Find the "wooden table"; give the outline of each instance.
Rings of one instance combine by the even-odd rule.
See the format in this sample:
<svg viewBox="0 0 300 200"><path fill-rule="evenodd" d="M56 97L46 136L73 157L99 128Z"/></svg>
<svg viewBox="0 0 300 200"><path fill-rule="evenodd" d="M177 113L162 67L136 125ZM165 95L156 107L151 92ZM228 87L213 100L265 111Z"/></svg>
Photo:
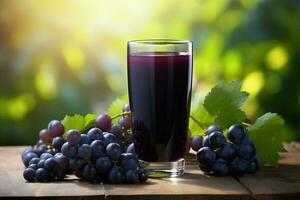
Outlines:
<svg viewBox="0 0 300 200"><path fill-rule="evenodd" d="M236 179L229 177L213 177L205 175L198 169L194 161L189 158L185 175L180 178L151 179L144 184L131 185L92 184L80 181L74 176L70 176L64 182L42 183L28 183L23 179L22 174L24 168L20 158L20 154L25 147L0 147L0 198L7 199L25 198L30 199L34 197L41 199L78 199L143 199L161 199L165 200L188 199L280 199L295 199L300 200L300 143L292 143L285 145L288 152L280 154L280 163L278 168L264 168L255 175L249 175Z"/></svg>

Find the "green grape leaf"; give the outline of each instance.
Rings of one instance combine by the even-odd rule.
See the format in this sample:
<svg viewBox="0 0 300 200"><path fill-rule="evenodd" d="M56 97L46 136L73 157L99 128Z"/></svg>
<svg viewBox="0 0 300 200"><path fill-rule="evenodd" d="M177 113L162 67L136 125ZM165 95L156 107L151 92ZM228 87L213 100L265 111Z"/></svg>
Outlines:
<svg viewBox="0 0 300 200"><path fill-rule="evenodd" d="M214 123L221 125L223 128L227 128L232 124L241 122L246 119L246 115L241 109L241 108L248 97L248 93L240 91L241 87L240 81L233 81L227 84L223 81L221 81L213 88L211 90L206 96L204 102L204 106L211 115L215 117Z"/></svg>
<svg viewBox="0 0 300 200"><path fill-rule="evenodd" d="M277 166L279 156L279 152L285 152L282 142L286 141L284 134L286 133L284 127L284 120L280 116L275 113L267 113L257 119L254 124L250 125L248 129L250 138L256 145L257 153L263 164L266 165Z"/></svg>
<svg viewBox="0 0 300 200"><path fill-rule="evenodd" d="M95 123L96 115L94 114L89 114L85 115L85 127L87 127L93 125Z"/></svg>
<svg viewBox="0 0 300 200"><path fill-rule="evenodd" d="M93 127L95 122L96 116L95 114L88 114L84 116L85 115L76 114L72 115L74 116L66 115L62 121L63 124L65 128L65 134L68 130L72 129L76 129L81 132L82 132L87 129Z"/></svg>
<svg viewBox="0 0 300 200"><path fill-rule="evenodd" d="M124 105L124 104L128 103L129 99L128 101L128 96L126 95L118 97L110 104L110 105L108 109L107 114L113 117L114 116L119 114L122 113L122 109ZM118 119L114 119L113 122L116 120Z"/></svg>
<svg viewBox="0 0 300 200"><path fill-rule="evenodd" d="M83 130L82 128L82 132L83 132L88 129L90 129L90 128L95 126L95 121L97 116L94 114L86 114L85 117L85 122Z"/></svg>
<svg viewBox="0 0 300 200"><path fill-rule="evenodd" d="M191 107L190 114L192 116L189 120L189 129L191 132L192 136L197 135L201 135L203 136L205 131L201 128L197 122L192 119L192 117L196 119L197 121L201 123L202 127L203 125L205 129L206 128L214 122L214 118L212 115L208 113L203 104L204 102L205 95L199 92L195 93L194 92L193 98L191 103Z"/></svg>
<svg viewBox="0 0 300 200"><path fill-rule="evenodd" d="M216 117L214 123L217 124L221 125L221 127L223 127L227 128L233 124L239 123L246 119L246 115L244 111L230 107L224 107L220 112Z"/></svg>

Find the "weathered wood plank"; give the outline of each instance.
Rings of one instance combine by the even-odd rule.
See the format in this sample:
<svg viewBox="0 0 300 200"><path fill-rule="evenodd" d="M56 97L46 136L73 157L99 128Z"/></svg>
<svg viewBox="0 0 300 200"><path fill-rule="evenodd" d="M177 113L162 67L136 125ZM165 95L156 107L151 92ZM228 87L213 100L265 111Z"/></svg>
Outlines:
<svg viewBox="0 0 300 200"><path fill-rule="evenodd" d="M139 199L159 199L219 199L249 199L250 197L248 192L237 182L233 178L229 177L213 177L204 175L196 166L189 166L186 171L186 174L180 178L150 179L146 184L140 185L120 185L118 188L114 185L104 185L105 195L110 199L132 199L133 197Z"/></svg>
<svg viewBox="0 0 300 200"><path fill-rule="evenodd" d="M293 143L291 144L285 145L286 149L290 152L286 153L283 153L280 155L279 166L275 168L265 167L255 175L248 175L239 178L239 182L249 189L255 199L295 199L300 200L300 149L298 144L297 146Z"/></svg>
<svg viewBox="0 0 300 200"><path fill-rule="evenodd" d="M85 182L79 181L75 176L71 176L66 180L62 182L42 183L29 183L24 180L22 175L24 167L21 161L20 155L24 147L0 147L0 197L54 197L76 197L80 198L85 197L97 197L97 199L104 199L105 197L103 187L103 185L97 184L90 184Z"/></svg>

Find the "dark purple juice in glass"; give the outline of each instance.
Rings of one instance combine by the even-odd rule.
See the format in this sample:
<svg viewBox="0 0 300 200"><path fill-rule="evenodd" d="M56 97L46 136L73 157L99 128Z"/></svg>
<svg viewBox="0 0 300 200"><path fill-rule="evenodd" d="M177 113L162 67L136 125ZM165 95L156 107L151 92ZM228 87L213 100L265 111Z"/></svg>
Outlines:
<svg viewBox="0 0 300 200"><path fill-rule="evenodd" d="M141 160L149 162L172 162L184 157L187 136L192 84L192 56L184 52L138 52L138 53L128 53L128 84L130 104L132 113L133 125L134 143L136 152Z"/></svg>

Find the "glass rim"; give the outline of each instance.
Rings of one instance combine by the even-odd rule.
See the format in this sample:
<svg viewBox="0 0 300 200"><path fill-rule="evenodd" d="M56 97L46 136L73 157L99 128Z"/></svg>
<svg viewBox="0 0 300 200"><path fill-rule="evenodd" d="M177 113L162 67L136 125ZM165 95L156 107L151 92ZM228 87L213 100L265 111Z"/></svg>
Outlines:
<svg viewBox="0 0 300 200"><path fill-rule="evenodd" d="M163 44L167 45L170 44L170 45L174 44L172 45L181 44L192 44L192 41L188 40L184 40L170 39L144 39L140 40L134 40L128 41L128 45L133 44L142 44L159 45L165 45Z"/></svg>

